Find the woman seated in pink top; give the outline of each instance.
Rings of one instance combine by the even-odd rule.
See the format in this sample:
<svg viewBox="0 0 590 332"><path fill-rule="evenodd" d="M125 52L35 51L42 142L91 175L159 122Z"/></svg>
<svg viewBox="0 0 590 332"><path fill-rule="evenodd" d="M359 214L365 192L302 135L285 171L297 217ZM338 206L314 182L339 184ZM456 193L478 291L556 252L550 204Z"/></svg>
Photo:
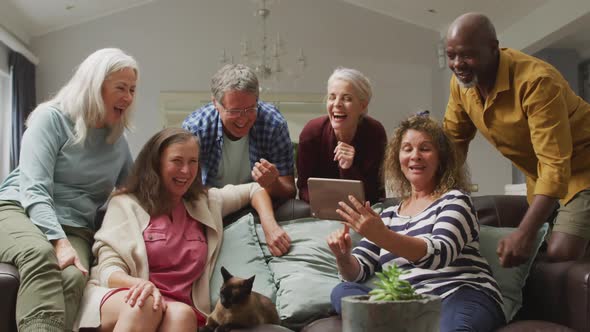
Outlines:
<svg viewBox="0 0 590 332"><path fill-rule="evenodd" d="M97 260L91 271L90 280L85 291L78 319L78 327L98 327L100 331L195 331L212 309L209 299L209 281L223 238L222 217L251 203L262 218L274 218L270 197L256 182L235 186L229 185L223 188L204 190L199 172L199 141L192 133L179 128L168 128L154 135L145 145L138 156L126 187L115 194L110 201L103 225L96 234L92 251Z"/></svg>
<svg viewBox="0 0 590 332"><path fill-rule="evenodd" d="M300 199L309 202L307 182L309 177L318 177L363 180L366 199L373 203L384 197L384 189L380 169L384 156L387 139L385 129L381 123L367 115L369 102L372 96L372 89L369 81L359 70L339 67L332 74L328 80L326 105L327 115L314 119L307 123L300 134L297 159L297 184Z"/></svg>

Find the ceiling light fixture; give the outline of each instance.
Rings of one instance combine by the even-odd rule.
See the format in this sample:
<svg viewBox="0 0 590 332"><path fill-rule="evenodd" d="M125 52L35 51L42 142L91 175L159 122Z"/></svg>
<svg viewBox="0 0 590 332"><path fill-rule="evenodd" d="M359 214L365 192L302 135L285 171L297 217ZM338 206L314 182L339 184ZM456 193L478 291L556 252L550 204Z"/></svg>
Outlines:
<svg viewBox="0 0 590 332"><path fill-rule="evenodd" d="M259 24L261 28L261 38L258 46L252 47L252 43L248 40L243 40L240 44L240 61L254 69L260 81L260 88L262 93L271 90L271 85L277 84L283 76L287 76L296 79L301 76L306 66L307 59L301 47L295 60L295 69L283 68L282 60L282 56L286 56L285 42L281 37L279 32L276 33L276 38L272 41L267 30L267 22L271 12L268 6L269 0L259 0L259 6L254 15L259 18ZM228 55L224 47L219 61L221 64L234 63L234 59L233 55ZM258 52L255 48L258 48Z"/></svg>

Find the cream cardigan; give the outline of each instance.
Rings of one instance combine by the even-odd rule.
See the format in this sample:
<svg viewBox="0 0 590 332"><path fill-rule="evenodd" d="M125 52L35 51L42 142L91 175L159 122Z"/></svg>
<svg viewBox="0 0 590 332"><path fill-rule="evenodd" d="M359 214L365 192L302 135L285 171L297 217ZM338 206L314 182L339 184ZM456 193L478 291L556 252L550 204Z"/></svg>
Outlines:
<svg viewBox="0 0 590 332"><path fill-rule="evenodd" d="M119 195L112 198L109 203L102 227L95 233L95 242L92 248L93 255L96 259L90 273L90 279L85 289L74 330L84 327L98 327L100 323L100 303L104 295L109 291L108 284L108 279L113 272L122 271L134 277L145 279L149 278L148 264L145 244L143 240L143 231L148 225L150 217L137 201L133 195ZM196 309L207 316L211 311L209 296L209 281L220 249L223 236L223 217L249 204L253 195L262 188L255 182L236 186L228 185L220 189L210 188L206 196L201 196L199 200L184 203L190 216L199 221L205 226L208 245L207 264L201 278L194 282L192 288L192 296Z"/></svg>

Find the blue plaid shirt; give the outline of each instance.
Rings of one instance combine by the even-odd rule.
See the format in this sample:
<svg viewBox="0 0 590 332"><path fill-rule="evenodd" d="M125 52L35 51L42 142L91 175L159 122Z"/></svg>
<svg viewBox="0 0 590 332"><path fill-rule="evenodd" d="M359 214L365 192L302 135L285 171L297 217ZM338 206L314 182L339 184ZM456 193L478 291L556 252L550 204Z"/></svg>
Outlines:
<svg viewBox="0 0 590 332"><path fill-rule="evenodd" d="M276 165L280 176L294 175L293 162L293 149L289 134L287 122L275 106L271 104L259 101L256 120L249 133L249 150L250 168L254 167L255 162L263 158ZM216 177L222 155L223 139L223 129L221 117L212 102L193 112L184 120L182 127L198 136L200 140L200 156L202 180L205 185L211 186L211 180Z"/></svg>

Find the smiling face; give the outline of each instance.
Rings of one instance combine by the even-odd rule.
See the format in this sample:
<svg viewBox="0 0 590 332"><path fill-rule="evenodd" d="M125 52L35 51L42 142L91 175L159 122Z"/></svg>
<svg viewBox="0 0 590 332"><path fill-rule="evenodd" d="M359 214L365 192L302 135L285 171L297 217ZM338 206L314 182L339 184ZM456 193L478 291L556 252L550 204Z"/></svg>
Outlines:
<svg viewBox="0 0 590 332"><path fill-rule="evenodd" d="M242 112L237 116L231 112L226 112L226 110L241 110L257 108L257 96L251 93L242 91L233 90L225 92L225 93L221 104L214 100L214 104L220 115L224 131L231 139L238 139L247 135L254 124L256 120L257 114L256 112Z"/></svg>
<svg viewBox="0 0 590 332"><path fill-rule="evenodd" d="M448 66L455 76L459 84L464 88L468 88L476 86L480 83L488 84L495 80L498 57L498 44L496 39L492 40L488 37L473 31L467 27L460 26L452 27L447 35L446 52L447 56Z"/></svg>
<svg viewBox="0 0 590 332"><path fill-rule="evenodd" d="M103 121L97 127L112 127L121 121L122 117L134 100L135 94L137 76L135 72L132 68L126 68L113 73L106 77L102 85L101 92L105 109L105 115Z"/></svg>
<svg viewBox="0 0 590 332"><path fill-rule="evenodd" d="M360 100L352 84L344 80L333 80L328 85L327 110L332 127L337 134L342 133L344 137L355 132L361 117L367 110L367 103Z"/></svg>
<svg viewBox="0 0 590 332"><path fill-rule="evenodd" d="M173 203L179 201L187 191L195 179L198 169L199 155L199 151L197 143L193 138L182 142L174 143L165 148L160 159L160 175L162 183L164 187L171 197Z"/></svg>
<svg viewBox="0 0 590 332"><path fill-rule="evenodd" d="M439 153L431 137L426 133L409 128L403 136L399 153L399 158L401 169L404 175L408 180L414 189L425 190L434 190L436 183L436 175L439 165Z"/></svg>

